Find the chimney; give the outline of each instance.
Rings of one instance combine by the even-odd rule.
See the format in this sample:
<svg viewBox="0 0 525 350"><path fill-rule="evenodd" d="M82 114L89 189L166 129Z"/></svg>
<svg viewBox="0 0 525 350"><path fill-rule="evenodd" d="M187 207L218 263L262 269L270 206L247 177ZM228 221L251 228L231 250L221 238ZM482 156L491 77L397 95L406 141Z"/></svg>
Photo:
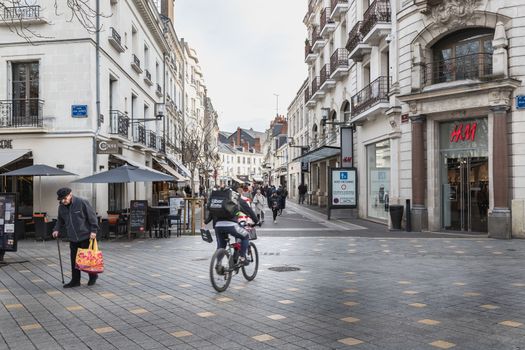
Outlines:
<svg viewBox="0 0 525 350"><path fill-rule="evenodd" d="M175 20L175 3L174 5L175 0L161 0L161 14L167 17L171 20L171 21L174 26Z"/></svg>
<svg viewBox="0 0 525 350"><path fill-rule="evenodd" d="M254 148L257 153L260 153L261 151L261 149L260 138L255 138Z"/></svg>
<svg viewBox="0 0 525 350"><path fill-rule="evenodd" d="M239 126L237 129L237 145L242 146L241 141L241 129Z"/></svg>

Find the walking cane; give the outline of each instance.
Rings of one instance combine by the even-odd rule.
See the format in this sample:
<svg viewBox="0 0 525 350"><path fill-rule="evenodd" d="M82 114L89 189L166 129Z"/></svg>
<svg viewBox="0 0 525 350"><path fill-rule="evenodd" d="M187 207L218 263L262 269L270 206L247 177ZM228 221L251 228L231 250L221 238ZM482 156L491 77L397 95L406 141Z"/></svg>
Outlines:
<svg viewBox="0 0 525 350"><path fill-rule="evenodd" d="M59 239L58 237L56 238L57 242L58 251L60 266L61 274L62 284L64 284L65 283L64 278L63 268L62 263L60 247Z"/></svg>

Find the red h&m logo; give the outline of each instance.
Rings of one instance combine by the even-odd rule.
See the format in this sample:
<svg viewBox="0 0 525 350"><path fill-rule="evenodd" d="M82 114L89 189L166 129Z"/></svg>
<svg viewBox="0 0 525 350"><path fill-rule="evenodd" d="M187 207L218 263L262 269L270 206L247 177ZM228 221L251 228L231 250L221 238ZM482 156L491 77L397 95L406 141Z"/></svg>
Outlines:
<svg viewBox="0 0 525 350"><path fill-rule="evenodd" d="M456 125L453 131L451 132L450 137L450 142L452 142L456 143L460 141L474 141L475 139L476 130L477 126L477 122L473 122L475 123L466 124L466 125L462 124Z"/></svg>

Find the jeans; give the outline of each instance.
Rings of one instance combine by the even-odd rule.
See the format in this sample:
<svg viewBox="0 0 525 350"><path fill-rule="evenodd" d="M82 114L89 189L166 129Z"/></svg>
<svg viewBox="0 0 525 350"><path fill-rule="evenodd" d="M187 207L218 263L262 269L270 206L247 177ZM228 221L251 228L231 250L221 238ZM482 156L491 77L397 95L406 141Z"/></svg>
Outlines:
<svg viewBox="0 0 525 350"><path fill-rule="evenodd" d="M239 225L234 225L236 226L215 227L215 231L217 240L217 248L226 248L227 243L226 240L227 235L231 235L237 238L241 239L241 243L240 256L245 257L249 244L249 233L244 228Z"/></svg>
<svg viewBox="0 0 525 350"><path fill-rule="evenodd" d="M305 198L305 194L299 194L299 204L304 204Z"/></svg>
<svg viewBox="0 0 525 350"><path fill-rule="evenodd" d="M80 282L81 278L81 271L77 269L76 270L75 264L78 247L79 248L87 249L89 246L90 239L78 242L70 242L71 264L71 273L72 277L71 281L75 283ZM89 273L90 278L96 276L96 274L93 274Z"/></svg>

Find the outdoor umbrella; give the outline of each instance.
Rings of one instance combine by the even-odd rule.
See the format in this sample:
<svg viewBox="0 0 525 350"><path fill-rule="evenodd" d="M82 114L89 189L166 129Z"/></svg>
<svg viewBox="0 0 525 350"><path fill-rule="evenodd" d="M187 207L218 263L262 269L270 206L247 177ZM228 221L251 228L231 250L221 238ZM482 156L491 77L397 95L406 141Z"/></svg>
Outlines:
<svg viewBox="0 0 525 350"><path fill-rule="evenodd" d="M176 181L174 177L154 170L150 170L128 165L123 166L106 171L73 181L76 183L119 183L142 182L167 181Z"/></svg>
<svg viewBox="0 0 525 350"><path fill-rule="evenodd" d="M41 176L67 176L78 175L58 168L51 167L43 164L34 164L34 165L8 172L0 175L7 176L39 176L39 210L41 210Z"/></svg>

